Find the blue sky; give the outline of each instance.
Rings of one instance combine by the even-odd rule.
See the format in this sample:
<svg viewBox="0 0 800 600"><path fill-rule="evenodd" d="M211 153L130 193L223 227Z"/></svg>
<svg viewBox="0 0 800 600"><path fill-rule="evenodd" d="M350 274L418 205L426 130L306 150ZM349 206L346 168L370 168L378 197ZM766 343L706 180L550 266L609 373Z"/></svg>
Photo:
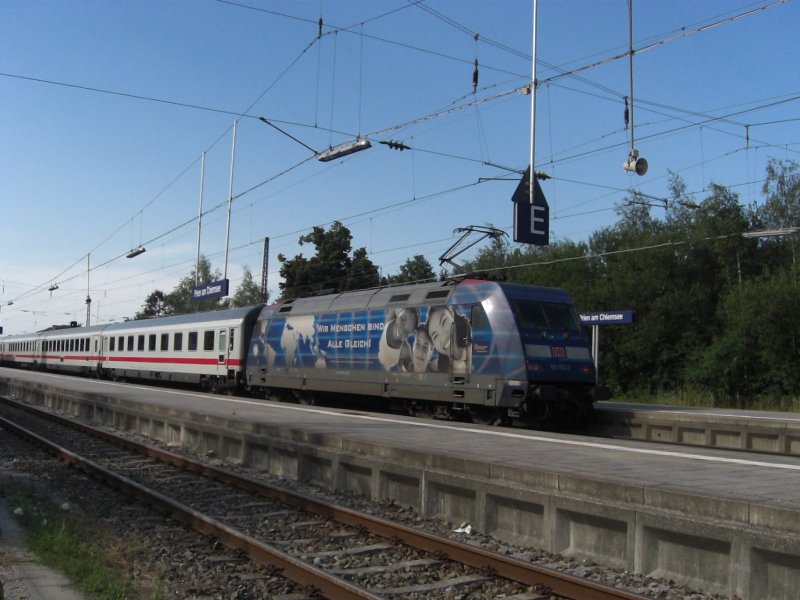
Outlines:
<svg viewBox="0 0 800 600"><path fill-rule="evenodd" d="M0 324L11 334L74 320L85 322L87 285L92 299L92 324L132 316L154 288L170 291L193 268L196 255L201 153L205 152L201 252L221 271L224 267L232 124L237 121L228 271L234 289L246 264L259 279L264 236L270 236L269 289L278 296L278 254L314 253L296 240L312 227L342 220L384 274L396 273L406 258L423 253L435 267L460 226L493 224L510 232L515 171L527 167L530 141L530 97L516 92L531 80L532 1L427 0L417 5L406 0L289 1L247 0L30 1L0 0L0 241ZM644 178L622 170L631 140L623 122L623 98L631 89L627 57L628 23L627 0L538 0L536 168L553 176L542 185L551 207L551 236L579 241L615 221L614 209L632 188L661 199L667 195L669 170L680 175L699 199L710 182L730 185L744 203L760 202L764 167L769 158L798 160L800 144L800 44L797 40L800 2L673 1L636 0L633 5L635 146L651 165ZM318 163L307 148L258 120L261 115L317 152L360 135L370 139L374 148L338 161ZM399 152L377 142L399 140L413 149ZM123 255L142 243L148 252L132 260ZM473 65L479 63L478 87L473 93Z"/></svg>

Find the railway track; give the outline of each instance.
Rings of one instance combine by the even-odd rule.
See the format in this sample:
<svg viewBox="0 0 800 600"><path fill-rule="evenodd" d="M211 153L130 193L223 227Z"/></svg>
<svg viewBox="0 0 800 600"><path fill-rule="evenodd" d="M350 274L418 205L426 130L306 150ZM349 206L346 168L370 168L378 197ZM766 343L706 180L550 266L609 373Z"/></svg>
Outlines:
<svg viewBox="0 0 800 600"><path fill-rule="evenodd" d="M612 588L432 534L282 488L103 431L38 409L4 399L0 425L57 455L70 464L122 490L137 495L204 534L213 535L226 546L246 553L254 562L280 570L283 576L328 598L510 598L529 599L559 597L580 600L640 600L643 596Z"/></svg>

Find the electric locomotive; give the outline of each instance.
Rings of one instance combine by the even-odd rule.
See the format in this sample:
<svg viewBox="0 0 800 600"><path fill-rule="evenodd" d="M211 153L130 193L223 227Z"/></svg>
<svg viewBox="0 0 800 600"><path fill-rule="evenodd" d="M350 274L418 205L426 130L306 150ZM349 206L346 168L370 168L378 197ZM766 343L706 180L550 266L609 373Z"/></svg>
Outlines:
<svg viewBox="0 0 800 600"><path fill-rule="evenodd" d="M377 398L410 414L508 424L536 425L584 420L592 411L596 378L588 337L565 290L478 280L463 280L372 289L283 301L263 308L253 333L246 371L247 385L271 397L286 398L308 403L331 393Z"/></svg>

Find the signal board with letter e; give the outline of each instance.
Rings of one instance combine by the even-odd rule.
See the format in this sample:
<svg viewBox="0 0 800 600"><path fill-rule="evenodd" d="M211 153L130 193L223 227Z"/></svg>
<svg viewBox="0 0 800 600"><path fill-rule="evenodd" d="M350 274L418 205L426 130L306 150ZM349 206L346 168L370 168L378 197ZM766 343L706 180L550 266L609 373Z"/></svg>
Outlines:
<svg viewBox="0 0 800 600"><path fill-rule="evenodd" d="M514 205L514 241L517 242L544 246L549 244L549 207L543 192L537 181L534 177L534 200L532 205L530 201L530 175L531 171L530 166L523 176L512 198Z"/></svg>

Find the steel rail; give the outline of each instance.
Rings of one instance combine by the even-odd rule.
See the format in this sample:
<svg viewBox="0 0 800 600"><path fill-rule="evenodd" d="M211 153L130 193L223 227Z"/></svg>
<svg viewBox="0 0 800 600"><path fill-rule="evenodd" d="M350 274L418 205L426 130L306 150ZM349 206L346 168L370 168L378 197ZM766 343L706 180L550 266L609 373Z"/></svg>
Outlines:
<svg viewBox="0 0 800 600"><path fill-rule="evenodd" d="M279 568L284 576L300 584L312 586L320 591L325 597L340 600L382 600L380 597L280 551L249 536L243 534L187 506L116 473L0 416L0 425L6 429L42 448L92 476L125 492L136 494L151 504L169 513L178 520L188 524L201 533L213 535L229 548L243 551L255 562L263 566Z"/></svg>
<svg viewBox="0 0 800 600"><path fill-rule="evenodd" d="M363 528L380 537L399 540L418 549L446 556L452 560L477 568L487 569L503 577L528 585L544 585L557 595L577 600L644 600L646 597L567 574L556 570L498 554L454 540L442 537L324 501L250 477L233 473L145 444L141 443L59 416L37 407L17 403L4 398L6 402L20 408L122 446L147 456L230 485L327 517L344 524Z"/></svg>

